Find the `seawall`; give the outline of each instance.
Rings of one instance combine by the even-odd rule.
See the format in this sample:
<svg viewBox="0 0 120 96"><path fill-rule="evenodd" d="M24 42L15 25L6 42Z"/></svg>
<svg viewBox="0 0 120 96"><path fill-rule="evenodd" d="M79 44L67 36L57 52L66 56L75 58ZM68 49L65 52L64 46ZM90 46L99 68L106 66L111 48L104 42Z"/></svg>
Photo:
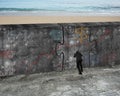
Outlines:
<svg viewBox="0 0 120 96"><path fill-rule="evenodd" d="M75 57L74 59L73 55L77 49L78 51L78 49L82 52L83 56L83 63L84 67L108 66L113 66L117 64L120 64L120 39L119 41L120 35L120 23L118 22L101 22L97 23L69 23L37 24L16 24L8 25L10 24L4 25L0 25L0 76L10 75L25 74L36 73L41 72L58 71L65 70L75 68L76 66L75 61Z"/></svg>

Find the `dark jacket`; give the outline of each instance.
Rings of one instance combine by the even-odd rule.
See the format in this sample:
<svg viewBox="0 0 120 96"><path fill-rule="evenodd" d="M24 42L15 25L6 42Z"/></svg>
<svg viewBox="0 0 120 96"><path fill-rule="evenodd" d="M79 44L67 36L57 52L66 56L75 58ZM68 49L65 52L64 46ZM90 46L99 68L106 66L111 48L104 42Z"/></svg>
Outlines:
<svg viewBox="0 0 120 96"><path fill-rule="evenodd" d="M76 57L76 61L82 61L82 56L83 56L79 51L75 51L77 52L74 54L74 57Z"/></svg>

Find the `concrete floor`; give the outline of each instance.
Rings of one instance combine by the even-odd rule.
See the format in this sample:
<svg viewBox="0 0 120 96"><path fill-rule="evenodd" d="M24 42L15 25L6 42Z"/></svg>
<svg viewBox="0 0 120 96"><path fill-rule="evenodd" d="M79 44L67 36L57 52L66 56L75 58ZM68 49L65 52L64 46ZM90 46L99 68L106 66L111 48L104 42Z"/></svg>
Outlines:
<svg viewBox="0 0 120 96"><path fill-rule="evenodd" d="M112 68L88 68L84 69L84 72L82 76L78 74L76 69L74 70L69 70L62 72L55 72L47 73L33 74L28 76L24 78L24 75L22 75L11 77L5 79L1 79L0 82L0 96L120 96L120 66L116 66Z"/></svg>

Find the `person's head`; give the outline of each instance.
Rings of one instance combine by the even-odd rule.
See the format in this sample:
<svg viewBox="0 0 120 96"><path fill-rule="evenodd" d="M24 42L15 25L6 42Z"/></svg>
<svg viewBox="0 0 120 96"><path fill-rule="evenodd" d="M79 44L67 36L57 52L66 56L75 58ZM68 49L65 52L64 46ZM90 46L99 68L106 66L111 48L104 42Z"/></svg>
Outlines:
<svg viewBox="0 0 120 96"><path fill-rule="evenodd" d="M79 53L81 51L78 50L75 52Z"/></svg>

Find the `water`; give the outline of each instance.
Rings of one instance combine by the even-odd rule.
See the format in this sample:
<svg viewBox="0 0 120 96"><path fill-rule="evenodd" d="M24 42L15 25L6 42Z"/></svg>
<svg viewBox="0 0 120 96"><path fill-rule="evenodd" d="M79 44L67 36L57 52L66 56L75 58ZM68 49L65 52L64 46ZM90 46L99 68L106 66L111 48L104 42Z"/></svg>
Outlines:
<svg viewBox="0 0 120 96"><path fill-rule="evenodd" d="M117 14L119 13L120 15L120 1L118 0L0 0L0 13L6 13L10 12L8 13L17 12L39 12L37 13L42 12L59 12L63 13L61 12L76 13L102 13Z"/></svg>

